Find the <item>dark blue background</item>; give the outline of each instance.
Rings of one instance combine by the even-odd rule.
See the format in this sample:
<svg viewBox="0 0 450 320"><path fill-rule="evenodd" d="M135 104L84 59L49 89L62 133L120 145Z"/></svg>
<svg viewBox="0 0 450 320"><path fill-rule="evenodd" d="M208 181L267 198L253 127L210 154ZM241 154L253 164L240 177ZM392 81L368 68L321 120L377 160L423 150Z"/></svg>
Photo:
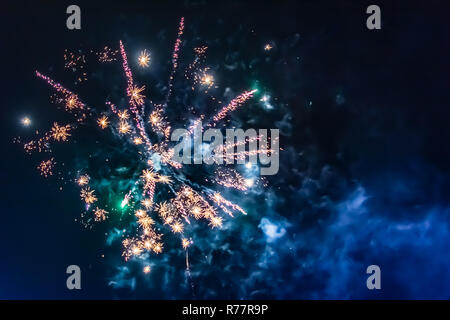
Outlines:
<svg viewBox="0 0 450 320"><path fill-rule="evenodd" d="M14 136L26 134L18 121L23 114L29 114L38 126L54 116L43 86L33 73L36 68L50 74L62 69L62 53L65 48L111 45L122 39L135 51L150 41L169 60L179 16L184 16L189 27L184 38L188 41L196 36L213 42L211 60L220 63L230 52L240 51L239 59L248 63L254 55L265 55L261 48L268 40L277 44L268 63L262 56L255 63L257 71L235 71L237 91L255 75L276 98L274 112L260 115L253 109L238 116L242 122L256 116L262 124L283 127L280 174L271 178L266 199L277 199L270 203L254 203L251 217L239 223L240 229L222 230L222 239L230 244L233 254L219 248L214 251L214 267L197 262L193 251L194 282L197 288L196 298L339 298L450 298L449 212L450 208L449 58L449 4L444 1L273 1L229 1L225 3L201 1L141 1L77 2L82 10L82 31L68 31L65 26L67 2L7 1L1 8L2 69L0 102L2 119L0 269L0 299L27 298L181 298L192 297L175 276L160 286L148 285L142 278L134 290L107 286L115 267L100 256L105 253L103 233L83 229L75 220L81 210L78 195L69 187L62 192L54 181L42 179L35 170L35 165L12 140ZM365 8L374 2L382 8L382 30L370 31L365 27ZM82 267L82 291L67 291L65 269L70 263ZM365 268L371 264L380 265L382 272L382 291L367 291ZM262 226L268 220L283 236L273 239ZM183 270L183 256L173 264ZM160 77L167 77L168 72L161 66ZM162 38L154 36L161 30L167 32Z"/></svg>

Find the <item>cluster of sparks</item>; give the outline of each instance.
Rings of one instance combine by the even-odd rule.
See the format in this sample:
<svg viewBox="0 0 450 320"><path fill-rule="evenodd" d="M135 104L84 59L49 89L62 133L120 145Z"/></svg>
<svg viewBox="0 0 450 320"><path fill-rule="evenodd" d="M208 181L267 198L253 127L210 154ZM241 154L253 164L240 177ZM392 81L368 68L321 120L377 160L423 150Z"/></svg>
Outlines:
<svg viewBox="0 0 450 320"><path fill-rule="evenodd" d="M55 92L57 103L75 116L76 120L73 124L62 125L55 122L50 130L37 139L25 143L24 148L29 154L33 151L50 152L50 141L65 142L69 141L74 130L84 124L94 115L94 122L101 130L110 129L138 147L145 158L145 167L135 182L136 187L128 191L121 202L121 208L133 210L135 230L124 236L122 241L123 251L122 255L127 260L148 253L160 254L164 248L162 231L166 225L168 231L180 236L182 249L186 250L195 242L185 234L193 220L204 220L212 228L220 228L223 224L224 218L220 216L221 211L232 217L237 213L248 214L242 207L224 198L222 194L207 187L200 186L180 177L179 172L183 170L183 165L172 160L173 151L168 140L172 130L166 115L174 77L177 70L185 19L181 18L172 56L172 66L165 101L157 105L145 98L145 86L136 85L124 45L120 40L118 51L106 47L100 52L96 54L100 62L114 62L117 55L121 56L127 85L128 107L120 108L110 101L105 101L108 111L99 114L81 100L79 96L44 74L36 71L36 76L46 82ZM111 215L111 210L106 207L102 207L95 189L95 182L87 173L77 176L75 181L80 188L80 196L95 222L106 221ZM209 180L223 187L245 192L254 185L255 178L245 178L235 169L221 169L215 172L215 177ZM195 75L191 79L205 88L211 88L214 84L214 79L207 68L199 69L198 65L208 47L195 48L196 59L188 68L184 75L191 75L196 67ZM215 126L232 112L252 98L256 90L248 90L240 94L225 105L218 108L218 112L212 116L208 126ZM52 158L41 162L38 167L41 174L46 177L51 175L56 161ZM84 58L66 52L66 68L77 68ZM163 185L174 196L163 201L157 202L157 190ZM149 66L150 56L145 49L138 58L138 66L145 68ZM248 151L242 151L234 154L237 158L248 156ZM152 110L146 114L143 108L149 104ZM31 121L25 117L21 123L28 126ZM150 265L143 268L144 273L150 273ZM155 155L161 163L155 167ZM236 147L236 144L223 147L229 149ZM215 150L223 154L225 150ZM150 138L155 136L159 139Z"/></svg>
<svg viewBox="0 0 450 320"><path fill-rule="evenodd" d="M78 74L76 81L78 83L82 82L87 80L87 74L85 70L85 68L86 58L84 54L77 54L70 51L66 49L64 55L64 59L65 63L64 67L67 69L71 69L74 73Z"/></svg>
<svg viewBox="0 0 450 320"><path fill-rule="evenodd" d="M118 50L114 50L107 46L106 46L100 51L95 53L99 62L105 63L112 62L117 60Z"/></svg>
<svg viewBox="0 0 450 320"><path fill-rule="evenodd" d="M53 171L55 164L54 158L50 158L49 160L44 160L40 162L37 168L41 175L45 177L49 177L49 176L53 175Z"/></svg>
<svg viewBox="0 0 450 320"><path fill-rule="evenodd" d="M68 123L68 125L61 126L57 124L56 121L51 129L51 134L55 141L67 141L68 137L72 134L69 133L71 129L71 127Z"/></svg>
<svg viewBox="0 0 450 320"><path fill-rule="evenodd" d="M85 120L87 116L86 112L86 105L80 101L79 97L71 91L67 89L49 77L37 71L36 72L36 76L42 79L48 83L56 92L54 96L55 102L64 106L65 110L72 113L77 117L77 121L81 122Z"/></svg>
<svg viewBox="0 0 450 320"><path fill-rule="evenodd" d="M248 189L248 185L249 183L240 173L233 169L223 170L220 169L216 171L216 178L215 176L216 183L224 186L228 188L233 188L238 190L245 191Z"/></svg>
<svg viewBox="0 0 450 320"><path fill-rule="evenodd" d="M205 68L195 73L194 78L194 84L195 84L199 85L202 89L203 87L206 93L210 88L214 87L215 81L214 83L214 78L209 71L209 68Z"/></svg>
<svg viewBox="0 0 450 320"><path fill-rule="evenodd" d="M253 90L244 92L232 100L231 101L228 105L224 106L213 118L214 122L217 122L223 119L230 113L235 110L240 106L250 99L257 90L255 89Z"/></svg>

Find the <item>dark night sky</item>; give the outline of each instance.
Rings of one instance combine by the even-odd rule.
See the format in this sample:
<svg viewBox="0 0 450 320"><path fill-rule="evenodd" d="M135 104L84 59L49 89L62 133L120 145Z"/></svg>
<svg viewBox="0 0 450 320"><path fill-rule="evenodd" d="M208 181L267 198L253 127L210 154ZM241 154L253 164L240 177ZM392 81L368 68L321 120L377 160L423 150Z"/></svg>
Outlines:
<svg viewBox="0 0 450 320"><path fill-rule="evenodd" d="M450 239L449 226L450 200L449 61L449 3L441 1L237 1L211 2L199 1L141 1L75 2L82 10L82 31L70 31L65 28L67 1L7 1L1 10L2 70L0 103L3 154L1 158L2 230L0 234L0 299L28 298L192 298L184 276L184 254L169 253L150 281L131 268L128 274L116 270L123 265L118 249L105 246L105 229L86 230L75 221L82 209L75 187L67 185L61 193L57 181L40 177L35 168L37 164L11 139L29 134L18 122L24 114L30 115L36 127L44 128L61 115L48 100L49 89L32 73L38 69L77 90L64 76L62 53L65 48L100 49L105 45L116 46L120 38L124 41L130 54L149 47L158 63L150 73L150 82L156 87L168 78L170 57L179 18L184 15L186 22L183 49L207 42L209 48L208 61L223 78L223 88L229 86L238 92L257 81L272 95L274 111L261 110L255 103L233 116L233 120L244 125L281 129L280 173L268 178L269 186L264 194L248 195L244 200L249 216L235 219L215 237L206 234L191 254L195 298L274 298L278 299L375 298L450 298ZM105 96L118 94L110 84L124 80L123 73L109 79L98 70L90 70L99 87L84 90L85 100L94 105L103 104ZM81 291L67 291L65 268L71 264L80 265L83 278ZM371 264L380 265L382 272L382 291L367 291L365 268ZM365 9L370 4L379 4L382 11L382 30L367 31ZM275 239L265 232L263 225L269 221L283 235ZM275 44L274 50L267 54L262 48L269 40ZM78 149L57 149L69 159ZM107 284L118 279L124 283L121 289ZM77 138L79 145L90 138L82 135ZM239 66L231 71L223 66L235 64ZM145 82L145 76L137 71L135 76ZM211 257L210 262L202 261L204 254ZM137 284L130 290L133 277Z"/></svg>

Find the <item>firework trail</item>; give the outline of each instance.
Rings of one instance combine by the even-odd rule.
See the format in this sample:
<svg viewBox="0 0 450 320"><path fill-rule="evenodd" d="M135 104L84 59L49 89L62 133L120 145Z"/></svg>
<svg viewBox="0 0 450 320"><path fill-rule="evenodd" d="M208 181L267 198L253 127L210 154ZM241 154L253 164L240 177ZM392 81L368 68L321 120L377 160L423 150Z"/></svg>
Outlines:
<svg viewBox="0 0 450 320"><path fill-rule="evenodd" d="M114 50L110 48L107 46L105 46L102 51L96 52L95 54L99 62L106 63L116 61L117 59L118 50Z"/></svg>
<svg viewBox="0 0 450 320"><path fill-rule="evenodd" d="M42 176L47 177L53 175L53 171L55 164L54 158L51 158L51 159L44 161L40 162L40 163L37 168Z"/></svg>
<svg viewBox="0 0 450 320"><path fill-rule="evenodd" d="M71 69L74 73L78 74L78 79L77 77L76 83L80 83L87 80L87 74L85 70L84 71L86 60L86 59L85 55L81 54L76 54L72 52L71 52L66 49L64 55L64 59L65 63L64 67L67 69Z"/></svg>
<svg viewBox="0 0 450 320"><path fill-rule="evenodd" d="M120 50L122 58L123 64L122 62L123 67L127 80L127 94L129 98L130 108L134 114L136 125L143 140L144 139L148 147L151 147L151 143L145 131L144 126L144 122L139 113L138 106L142 106L144 102L144 96L140 93L144 90L145 86L139 88L134 85L133 76L131 70L128 65L127 55L126 54L122 41L120 41Z"/></svg>
<svg viewBox="0 0 450 320"><path fill-rule="evenodd" d="M169 101L171 93L172 93L173 82L175 74L178 64L179 53L182 40L181 39L182 36L184 31L184 18L183 16L180 20L177 37L174 47L173 53L172 56L172 70L169 78L168 89L168 90L163 106L166 108Z"/></svg>
<svg viewBox="0 0 450 320"><path fill-rule="evenodd" d="M240 106L244 104L246 101L250 99L257 90L255 89L253 90L244 92L232 100L231 101L228 105L224 106L213 118L213 125L215 126L219 121L224 119L228 114L235 110Z"/></svg>
<svg viewBox="0 0 450 320"><path fill-rule="evenodd" d="M56 98L58 102L64 104L66 110L76 115L77 117L77 121L81 122L85 120L87 116L85 112L86 106L79 98L78 96L69 90L64 87L59 83L37 71L35 71L36 76L44 80L56 91L59 96Z"/></svg>

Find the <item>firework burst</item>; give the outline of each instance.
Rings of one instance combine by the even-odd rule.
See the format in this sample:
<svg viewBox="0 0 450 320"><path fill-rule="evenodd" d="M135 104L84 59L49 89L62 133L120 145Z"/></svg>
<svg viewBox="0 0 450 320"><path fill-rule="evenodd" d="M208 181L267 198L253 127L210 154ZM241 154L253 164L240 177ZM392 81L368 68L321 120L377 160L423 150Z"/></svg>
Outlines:
<svg viewBox="0 0 450 320"><path fill-rule="evenodd" d="M172 64L164 100L159 104L155 104L144 96L145 86L136 84L129 66L125 46L121 40L117 51L106 47L95 55L100 62L113 62L120 58L126 82L125 94L128 105L120 108L111 102L106 100L107 112L98 112L81 101L79 96L52 79L36 70L36 76L45 81L56 93L56 102L66 110L74 115L76 119L74 124L61 125L55 122L51 130L38 139L27 142L24 146L27 152L38 151L50 151L51 141L68 141L74 128L91 123L97 128L110 130L113 134L118 132L121 140L131 143L138 151L137 155L130 156L130 162L139 159L139 172L128 177L128 190L121 195L120 209L110 209L113 205L104 208L100 207L104 200L109 198L96 188L95 174L83 174L74 180L80 187L80 197L84 201L87 212L95 222L107 220L118 210L122 212L133 212L130 216L131 226L122 240L123 256L126 260L148 253L160 254L164 249L163 232L168 231L180 237L182 249L186 250L195 243L187 234L191 230L190 225L193 220L205 221L211 228L220 228L224 221L221 212L232 216L237 213L247 214L245 210L227 199L213 187L218 186L244 192L253 186L255 182L254 178L247 178L234 169L221 169L205 180L216 183L210 186L202 185L189 181L183 174L184 166L172 159L174 152L169 140L172 130L167 115L170 109L170 98L173 88L173 83L178 66L185 20L181 18L172 56ZM215 82L208 68L200 68L200 62L204 61L206 47L195 48L196 59L185 69L185 77L206 90L213 86ZM218 106L218 112L211 116L208 126L216 126L232 112L252 98L257 90L249 90L242 93L223 106ZM46 177L51 175L56 161L52 158L39 163L38 170ZM85 57L80 57L66 53L66 68L75 68L84 61ZM138 58L138 64L142 67L148 67L151 56L144 50ZM244 157L250 154L245 150L232 155ZM192 123L200 123L205 116L201 116ZM145 266L144 273L150 273L150 266ZM229 150L236 145L224 147ZM224 149L215 151L222 154Z"/></svg>
<svg viewBox="0 0 450 320"><path fill-rule="evenodd" d="M55 122L51 130L51 135L55 141L67 141L68 137L72 135L68 132L71 130L71 126L69 125L61 126L59 125Z"/></svg>
<svg viewBox="0 0 450 320"><path fill-rule="evenodd" d="M97 122L101 129L103 129L107 128L109 124L108 117L104 115L98 119Z"/></svg>

